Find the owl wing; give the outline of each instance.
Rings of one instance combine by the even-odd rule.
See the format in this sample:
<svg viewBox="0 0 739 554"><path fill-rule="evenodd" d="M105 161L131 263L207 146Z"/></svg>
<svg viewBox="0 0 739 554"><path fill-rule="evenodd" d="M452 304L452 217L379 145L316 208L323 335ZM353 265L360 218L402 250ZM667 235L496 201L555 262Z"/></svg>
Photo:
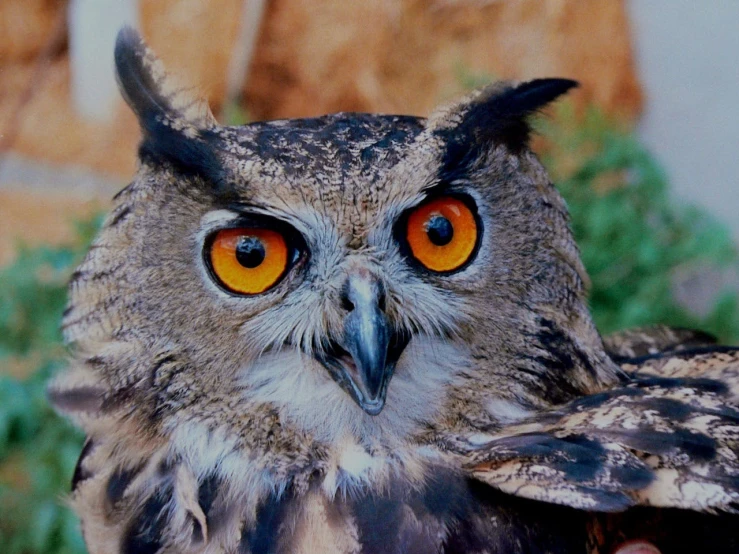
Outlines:
<svg viewBox="0 0 739 554"><path fill-rule="evenodd" d="M594 511L621 511L632 506L672 507L703 511L739 511L739 348L700 347L631 359L621 364L628 376L620 386L578 399L485 438L477 435L468 439L466 467L472 477L513 495Z"/></svg>
<svg viewBox="0 0 739 554"><path fill-rule="evenodd" d="M715 337L705 332L689 329L672 327L660 325L625 330L608 335L603 338L605 350L611 357L619 361L650 355L664 354L715 345L717 341Z"/></svg>

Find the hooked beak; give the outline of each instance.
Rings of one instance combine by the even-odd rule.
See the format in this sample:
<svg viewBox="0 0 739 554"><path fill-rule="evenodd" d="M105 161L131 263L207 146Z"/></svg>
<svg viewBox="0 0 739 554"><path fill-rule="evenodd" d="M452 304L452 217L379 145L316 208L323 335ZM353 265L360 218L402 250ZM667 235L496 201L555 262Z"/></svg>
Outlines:
<svg viewBox="0 0 739 554"><path fill-rule="evenodd" d="M327 369L333 378L357 403L367 414L376 415L382 411L385 403L388 385L395 369L395 365L408 342L408 337L394 331L383 310L384 304L384 294L379 283L375 280L363 275L352 275L347 282L343 297L345 306L349 311L344 321L343 343L333 342L325 353L318 358Z"/></svg>

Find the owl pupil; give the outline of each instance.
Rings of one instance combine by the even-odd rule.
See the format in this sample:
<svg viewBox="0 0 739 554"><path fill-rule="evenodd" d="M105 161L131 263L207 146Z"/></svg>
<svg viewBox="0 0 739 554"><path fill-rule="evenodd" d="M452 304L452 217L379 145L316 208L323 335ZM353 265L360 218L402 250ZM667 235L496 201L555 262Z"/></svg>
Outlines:
<svg viewBox="0 0 739 554"><path fill-rule="evenodd" d="M264 246L262 242L259 238L252 236L241 237L236 248L236 259L241 265L247 268L256 268L264 261L266 254Z"/></svg>
<svg viewBox="0 0 739 554"><path fill-rule="evenodd" d="M436 215L427 223L426 231L430 241L435 245L440 246L444 246L450 243L454 235L453 227L450 221L441 215Z"/></svg>

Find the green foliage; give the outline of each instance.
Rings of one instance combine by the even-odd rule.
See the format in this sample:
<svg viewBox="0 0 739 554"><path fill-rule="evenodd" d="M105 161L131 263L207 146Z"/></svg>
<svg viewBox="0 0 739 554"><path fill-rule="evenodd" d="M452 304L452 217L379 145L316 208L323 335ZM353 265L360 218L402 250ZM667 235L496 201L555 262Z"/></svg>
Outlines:
<svg viewBox="0 0 739 554"><path fill-rule="evenodd" d="M233 126L240 126L249 123L250 118L246 108L235 102L227 102L223 108L220 118L224 125Z"/></svg>
<svg viewBox="0 0 739 554"><path fill-rule="evenodd" d="M59 324L66 299L66 284L70 274L83 255L98 225L95 221L79 226L78 240L73 246L57 248L20 248L15 262L0 271L0 541L3 554L49 553L70 554L85 552L75 516L61 501L67 491L82 442L82 434L51 410L45 397L48 379L64 365L65 353L59 329Z"/></svg>
<svg viewBox="0 0 739 554"><path fill-rule="evenodd" d="M590 293L590 308L599 330L604 334L626 328L660 323L703 330L714 335L723 343L732 344L739 343L739 296L736 283L730 290L717 290L713 303L702 317L691 313L676 301L675 286L680 275L719 274L732 268L739 276L739 254L727 227L696 207L680 205L670 198L667 179L660 165L632 133L594 108L588 109L585 114L577 115L572 103L565 99L557 101L551 117L536 119L534 128L545 139L537 150L568 205L574 234L592 282ZM495 80L492 76L471 71L464 64L457 67L457 81L467 91L487 85Z"/></svg>
<svg viewBox="0 0 739 554"><path fill-rule="evenodd" d="M600 329L605 332L636 325L662 323L701 328L729 341L739 340L739 316L736 293L721 293L708 316L700 319L679 306L674 297L672 283L675 272L739 264L736 250L725 228L694 208L678 207L669 199L665 177L658 165L638 141L593 111L580 120L564 102L554 118L539 121L539 130L547 138L542 157L567 200L572 216L572 225L592 280L591 307ZM73 246L58 248L20 248L16 261L0 271L0 542L3 554L84 553L76 519L61 501L68 488L83 437L49 408L45 394L47 380L64 365L65 353L58 326L65 303L66 281L85 251L98 225L96 220L80 227L79 237Z"/></svg>
<svg viewBox="0 0 739 554"><path fill-rule="evenodd" d="M629 327L659 323L702 329L729 343L739 341L739 310L736 290L718 291L713 308L703 317L692 314L678 304L674 292L676 279L679 274L699 274L739 267L739 256L728 229L697 208L678 205L669 198L667 180L661 167L637 139L592 109L578 119L574 115L572 105L562 101L553 118L538 120L538 130L544 135L547 144L542 158L566 200L572 217L572 227L586 267L591 277L590 306L599 329L605 333Z"/></svg>

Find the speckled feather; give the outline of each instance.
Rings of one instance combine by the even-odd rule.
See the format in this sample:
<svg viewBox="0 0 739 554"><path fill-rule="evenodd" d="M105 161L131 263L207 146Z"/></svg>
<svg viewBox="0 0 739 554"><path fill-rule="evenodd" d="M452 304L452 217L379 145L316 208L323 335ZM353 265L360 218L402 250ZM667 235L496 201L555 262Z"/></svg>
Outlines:
<svg viewBox="0 0 739 554"><path fill-rule="evenodd" d="M115 58L123 94L142 123L141 165L133 182L115 197L112 211L72 281L62 330L74 353L73 367L50 386L50 400L84 429L89 436L74 475L71 502L79 514L90 553L380 553L608 552L617 541L648 536L667 553L692 545L724 552L736 551L738 353L733 349L711 346L703 335L663 328L627 333L602 342L586 308L587 277L571 235L564 203L529 147L526 117L570 88L570 80L539 80L516 86L502 82L438 110L427 119L355 113L221 128L188 89L171 85L159 61L130 29L120 34ZM387 293L383 310L396 331L409 337L379 415L368 415L332 380L314 356L342 327L341 291L349 274L373 275ZM279 219L302 235L309 253L268 292L244 299L215 286L203 258L203 246L212 231L258 216ZM470 196L482 229L474 259L454 274L433 274L412 264L398 239L397 222L407 210L440 191Z"/></svg>
<svg viewBox="0 0 739 554"><path fill-rule="evenodd" d="M714 347L717 342L716 338L704 332L681 328L674 328L662 325L631 329L615 333L604 337L604 347L611 357L620 360L627 360L652 355L664 355L671 352L676 352L703 347Z"/></svg>

